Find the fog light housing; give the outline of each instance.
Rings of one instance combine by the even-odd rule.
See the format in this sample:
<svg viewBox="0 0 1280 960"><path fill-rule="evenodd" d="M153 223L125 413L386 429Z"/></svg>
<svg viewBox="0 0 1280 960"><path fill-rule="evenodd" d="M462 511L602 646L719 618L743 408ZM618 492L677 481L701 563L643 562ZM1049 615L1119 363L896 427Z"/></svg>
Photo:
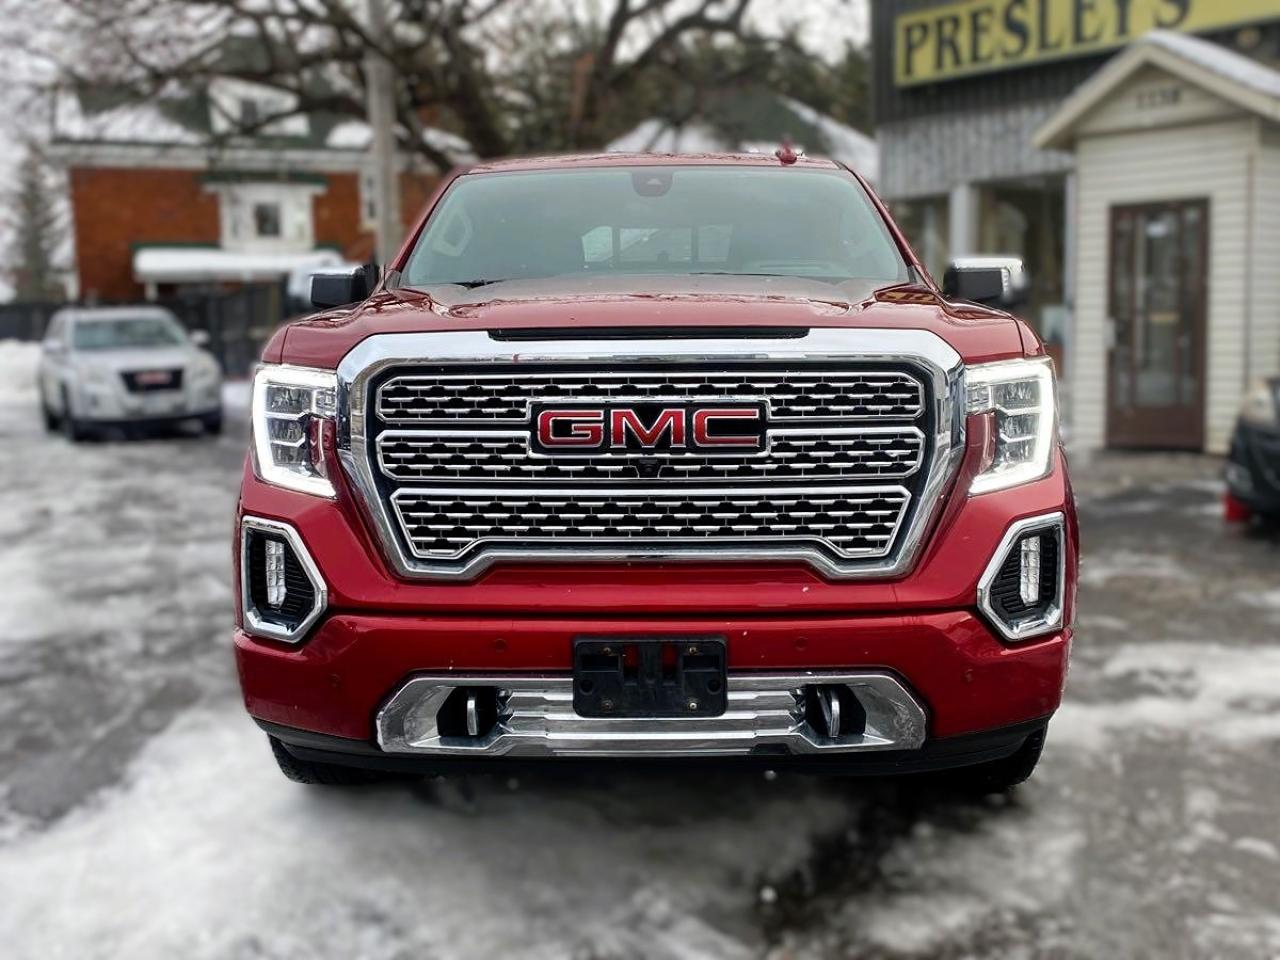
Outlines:
<svg viewBox="0 0 1280 960"><path fill-rule="evenodd" d="M1006 639L1021 640L1055 631L1063 625L1063 596L1065 588L1065 546L1063 513L1055 513L1016 521L1007 531L979 582L977 605Z"/></svg>
<svg viewBox="0 0 1280 960"><path fill-rule="evenodd" d="M263 518L247 517L242 519L241 540L241 596L244 627L248 633L292 643L299 642L323 611L327 602L327 589L319 571L296 530L288 524Z"/></svg>

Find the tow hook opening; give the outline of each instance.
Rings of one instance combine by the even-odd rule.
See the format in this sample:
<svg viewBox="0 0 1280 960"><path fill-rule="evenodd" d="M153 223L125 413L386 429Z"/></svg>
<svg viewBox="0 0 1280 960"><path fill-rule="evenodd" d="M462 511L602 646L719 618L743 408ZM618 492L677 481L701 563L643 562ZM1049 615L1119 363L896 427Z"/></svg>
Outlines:
<svg viewBox="0 0 1280 960"><path fill-rule="evenodd" d="M851 689L845 684L817 684L804 686L804 713L806 722L817 735L834 739L862 735L866 729L866 711Z"/></svg>
<svg viewBox="0 0 1280 960"><path fill-rule="evenodd" d="M442 705L437 715L437 727L440 736L482 738L492 732L499 719L498 689L494 687L472 687L455 688Z"/></svg>

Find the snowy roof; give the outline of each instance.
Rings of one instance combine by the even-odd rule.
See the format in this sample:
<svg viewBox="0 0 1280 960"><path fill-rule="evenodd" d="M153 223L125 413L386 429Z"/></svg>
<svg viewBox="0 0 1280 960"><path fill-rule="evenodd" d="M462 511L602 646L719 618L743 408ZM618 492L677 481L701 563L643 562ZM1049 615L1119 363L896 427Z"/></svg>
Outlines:
<svg viewBox="0 0 1280 960"><path fill-rule="evenodd" d="M691 153L719 153L749 150L771 153L785 136L791 135L798 149L826 156L846 164L874 182L879 173L879 151L874 139L795 100L770 94L747 96L747 110L756 105L768 106L768 117L762 112L747 122L741 117L743 103L710 104L704 116L677 126L659 118L648 119L609 143L606 147L609 152Z"/></svg>
<svg viewBox="0 0 1280 960"><path fill-rule="evenodd" d="M324 146L330 149L357 150L367 150L371 140L371 131L369 125L361 120L343 120L332 127L324 141ZM423 142L447 154L456 161L461 162L475 159L475 155L467 141L461 137L437 128L428 127L423 130Z"/></svg>
<svg viewBox="0 0 1280 960"><path fill-rule="evenodd" d="M1273 98L1280 98L1280 72L1228 48L1193 36L1157 29L1145 35L1139 42L1161 47L1223 77Z"/></svg>
<svg viewBox="0 0 1280 960"><path fill-rule="evenodd" d="M109 91L57 91L53 105L53 139L63 144L98 143L149 146L198 147L212 144L219 134L231 135L235 146L321 150L366 151L372 138L366 122L325 113L307 115L305 123L285 126L277 124L251 135L242 135L228 129L226 119L210 110L210 101L175 88L148 101L131 101L113 97ZM466 139L436 128L425 128L422 140L459 163L476 159Z"/></svg>
<svg viewBox="0 0 1280 960"><path fill-rule="evenodd" d="M133 271L138 283L189 283L213 281L236 281L241 282L281 279L305 267L337 267L344 263L342 256L333 250L318 250L295 252L249 252L231 251L213 247L169 247L157 246L138 249L133 256Z"/></svg>
<svg viewBox="0 0 1280 960"><path fill-rule="evenodd" d="M162 107L161 101L130 103L95 111L87 110L79 96L61 95L56 97L54 105L53 127L56 138L73 141L123 142L156 145L176 144L193 145L202 143L206 138L201 132L172 119Z"/></svg>
<svg viewBox="0 0 1280 960"><path fill-rule="evenodd" d="M1280 72L1230 49L1194 36L1158 30L1147 33L1119 53L1074 92L1035 134L1034 143L1039 149L1060 148L1069 145L1072 133L1077 124L1120 85L1145 66L1156 66L1242 108L1280 123Z"/></svg>

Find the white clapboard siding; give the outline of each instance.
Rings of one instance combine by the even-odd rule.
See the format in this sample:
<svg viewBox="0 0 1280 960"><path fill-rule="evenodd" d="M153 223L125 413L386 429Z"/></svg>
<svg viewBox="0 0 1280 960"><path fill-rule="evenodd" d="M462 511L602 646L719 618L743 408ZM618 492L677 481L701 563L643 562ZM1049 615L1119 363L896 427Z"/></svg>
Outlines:
<svg viewBox="0 0 1280 960"><path fill-rule="evenodd" d="M1106 332L1109 250L1109 210L1115 205L1200 198L1208 199L1210 219L1206 378L1206 448L1217 453L1226 449L1247 373L1245 358L1246 260L1250 254L1246 208L1249 157L1257 152L1260 128L1254 118L1237 114L1233 119L1083 136L1077 142L1077 208L1078 212L1075 346L1072 374L1072 437L1084 449L1104 446L1107 399L1106 366ZM1224 104L1225 115L1236 113Z"/></svg>
<svg viewBox="0 0 1280 960"><path fill-rule="evenodd" d="M1272 376L1280 371L1280 128L1258 120L1261 130L1260 147L1254 184L1254 244L1252 265L1253 297L1251 308L1253 319L1250 358L1252 376Z"/></svg>

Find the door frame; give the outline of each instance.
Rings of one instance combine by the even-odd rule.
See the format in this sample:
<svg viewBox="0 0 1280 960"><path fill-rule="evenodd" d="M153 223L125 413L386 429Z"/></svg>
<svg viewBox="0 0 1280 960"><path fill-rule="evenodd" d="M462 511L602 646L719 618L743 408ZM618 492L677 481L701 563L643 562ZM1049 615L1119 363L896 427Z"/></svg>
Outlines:
<svg viewBox="0 0 1280 960"><path fill-rule="evenodd" d="M1106 304L1106 323L1112 328L1106 352L1106 444L1108 448L1132 448L1203 450L1206 438L1207 359L1210 264L1209 258L1212 208L1209 196L1197 196L1127 203L1113 203L1108 206ZM1195 411L1194 423L1188 424L1178 420L1163 423L1150 422L1140 425L1136 433L1132 422L1121 422L1113 386L1115 382L1115 282L1118 270L1123 267L1132 270L1132 248L1127 252L1123 265L1115 254L1117 222L1121 213L1149 213L1155 211L1181 211L1190 207L1199 207L1201 211L1200 261L1203 267L1191 330L1191 347L1194 359L1192 370L1196 380ZM1138 285L1134 276L1130 279L1130 316L1136 318L1134 299Z"/></svg>

